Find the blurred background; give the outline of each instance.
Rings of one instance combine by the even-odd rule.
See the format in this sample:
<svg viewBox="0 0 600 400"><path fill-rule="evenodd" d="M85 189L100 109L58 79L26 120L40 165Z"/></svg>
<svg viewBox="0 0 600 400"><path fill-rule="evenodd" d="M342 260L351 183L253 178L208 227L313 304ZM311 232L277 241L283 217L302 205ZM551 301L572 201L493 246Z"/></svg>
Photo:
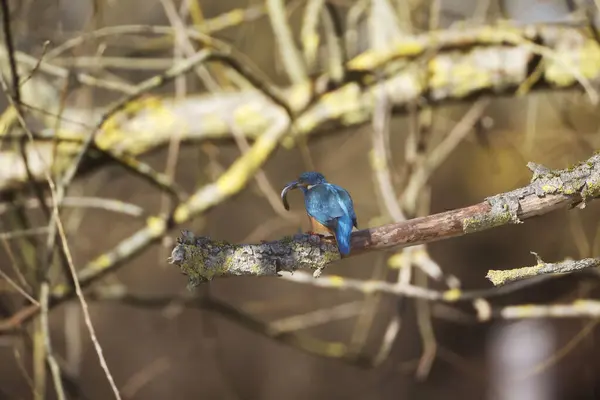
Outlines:
<svg viewBox="0 0 600 400"><path fill-rule="evenodd" d="M359 124L338 125L279 147L241 191L173 230L97 282L86 292L91 320L116 387L125 399L600 399L596 320L588 318L477 321L473 304L431 303L410 299L320 288L276 278L241 278L216 280L195 290L193 296L209 296L264 324L298 321L291 332L346 346L362 357L319 354L272 339L237 315L176 300L189 295L185 277L167 261L180 229L239 244L275 239L309 228L300 193L290 194L291 211L286 213L278 202L279 190L303 171L315 169L351 193L361 229L408 218L464 207L529 183L528 160L558 169L589 158L600 144L598 111L582 90L535 90L525 96L493 96L485 104L473 99L379 113ZM279 49L289 31L310 78L326 72L332 54L326 43L324 26L332 22L317 12L314 31L309 29L307 8L323 9L321 1L189 0L22 0L9 2L12 39L29 86L23 85L23 100L38 104L23 111L31 130L40 135L62 130L64 135L88 132L106 107L131 93L136 84L162 73L212 40L232 47L280 88L293 87L295 78ZM37 280L33 266L45 257L46 231L30 231L49 224L24 173L18 142L5 139L9 132L23 131L3 113L0 157L2 193L0 221L3 233L29 230L26 234L2 236L0 263L0 399L58 398L39 340L42 327L37 318L14 330L9 317L32 303L14 287ZM103 137L112 147L130 149L139 161L173 180L188 195L218 178L262 133L233 133L208 118L226 113L230 97L242 102L248 88L224 66L214 63L203 70L196 69L145 95L172 104L185 101L188 119L198 132L179 143L177 128L129 123L138 136ZM342 24L342 45L347 59L430 30L449 30L499 23L565 23L595 19L594 2L434 0L329 1ZM424 248L428 262L459 281L464 290L491 288L486 271L535 264L534 250L546 261L599 256L598 208L593 202L583 210L561 210L518 224L431 244ZM146 217L167 212L177 202L115 161L89 156L70 185L61 218L75 267L79 269L146 226ZM50 309L49 326L52 351L63 377L67 398L114 399L76 298ZM389 251L363 255L334 263L323 273L364 280L406 281L440 290L448 287L423 273L414 253ZM531 303L548 304L598 296L598 280L589 274L573 274L489 300L496 307ZM443 142L447 152L414 194L403 195L418 164ZM123 291L157 302L103 300L101 294ZM147 27L170 27L179 32L187 27L204 33L204 44L195 39ZM49 270L50 283L66 282L58 255ZM2 50L2 72L11 83L6 46ZM410 266L400 269L388 260L399 253ZM154 142L154 130L164 129L171 139ZM281 29L273 15L280 7L287 19ZM309 317L318 311L325 315L316 323ZM133 25L146 27L122 32L118 28ZM9 110L8 98L2 95L3 109ZM35 284L27 291L37 300ZM444 142L452 131L455 143ZM47 186L34 165L41 186ZM377 168L377 156L387 167ZM392 203L384 188L392 188ZM48 118L47 110L62 118Z"/></svg>

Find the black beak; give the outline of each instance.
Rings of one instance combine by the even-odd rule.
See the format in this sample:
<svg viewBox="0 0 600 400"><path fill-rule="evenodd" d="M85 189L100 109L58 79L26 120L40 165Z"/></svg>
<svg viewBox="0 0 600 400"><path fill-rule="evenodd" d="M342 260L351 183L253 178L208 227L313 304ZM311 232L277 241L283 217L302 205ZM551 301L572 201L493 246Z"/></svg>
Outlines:
<svg viewBox="0 0 600 400"><path fill-rule="evenodd" d="M287 200L287 195L288 191L295 189L299 186L299 182L298 181L294 181L287 184L282 191L280 196L283 203L285 209L289 211L289 204Z"/></svg>

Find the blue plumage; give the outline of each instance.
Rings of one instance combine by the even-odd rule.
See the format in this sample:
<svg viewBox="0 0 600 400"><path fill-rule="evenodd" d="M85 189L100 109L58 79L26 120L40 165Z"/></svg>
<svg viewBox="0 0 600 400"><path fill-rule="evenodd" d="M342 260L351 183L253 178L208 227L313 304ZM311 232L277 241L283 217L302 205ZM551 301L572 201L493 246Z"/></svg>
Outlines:
<svg viewBox="0 0 600 400"><path fill-rule="evenodd" d="M307 213L311 219L314 229L315 227L314 220L334 236L341 254L346 256L350 251L350 239L353 226L358 228L356 215L354 210L352 198L346 190L334 184L327 182L324 176L317 172L306 172L299 176L298 180L287 185L282 192L282 198L287 210L288 209L286 198L287 191L296 187L300 187L304 194L305 206Z"/></svg>

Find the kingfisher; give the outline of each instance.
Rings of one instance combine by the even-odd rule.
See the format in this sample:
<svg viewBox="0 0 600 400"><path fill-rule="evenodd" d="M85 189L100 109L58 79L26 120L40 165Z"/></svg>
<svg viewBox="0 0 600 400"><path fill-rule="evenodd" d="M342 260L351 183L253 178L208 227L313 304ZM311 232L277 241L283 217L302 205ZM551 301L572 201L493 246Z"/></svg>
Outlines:
<svg viewBox="0 0 600 400"><path fill-rule="evenodd" d="M340 252L344 256L350 254L350 238L353 227L358 227L352 199L348 191L327 181L322 173L312 171L302 173L297 180L287 184L281 192L281 198L285 209L289 211L289 204L287 200L287 193L293 189L300 188L304 195L305 207L313 230L308 233L323 236L334 236Z"/></svg>

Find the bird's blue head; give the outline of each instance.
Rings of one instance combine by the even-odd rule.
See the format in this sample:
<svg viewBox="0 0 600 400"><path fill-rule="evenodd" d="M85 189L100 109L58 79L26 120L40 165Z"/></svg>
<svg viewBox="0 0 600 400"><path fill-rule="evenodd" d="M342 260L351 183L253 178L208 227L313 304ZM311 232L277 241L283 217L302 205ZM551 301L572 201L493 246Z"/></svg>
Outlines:
<svg viewBox="0 0 600 400"><path fill-rule="evenodd" d="M326 182L324 175L318 172L311 171L309 172L305 172L300 175L297 181L299 186L305 186L307 187L316 185L321 184Z"/></svg>
<svg viewBox="0 0 600 400"><path fill-rule="evenodd" d="M289 210L289 204L287 201L287 194L289 190L295 189L299 187L305 191L316 185L318 185L327 182L323 174L313 171L305 172L300 175L297 180L289 183L285 186L281 193L281 198L284 206L286 210Z"/></svg>

